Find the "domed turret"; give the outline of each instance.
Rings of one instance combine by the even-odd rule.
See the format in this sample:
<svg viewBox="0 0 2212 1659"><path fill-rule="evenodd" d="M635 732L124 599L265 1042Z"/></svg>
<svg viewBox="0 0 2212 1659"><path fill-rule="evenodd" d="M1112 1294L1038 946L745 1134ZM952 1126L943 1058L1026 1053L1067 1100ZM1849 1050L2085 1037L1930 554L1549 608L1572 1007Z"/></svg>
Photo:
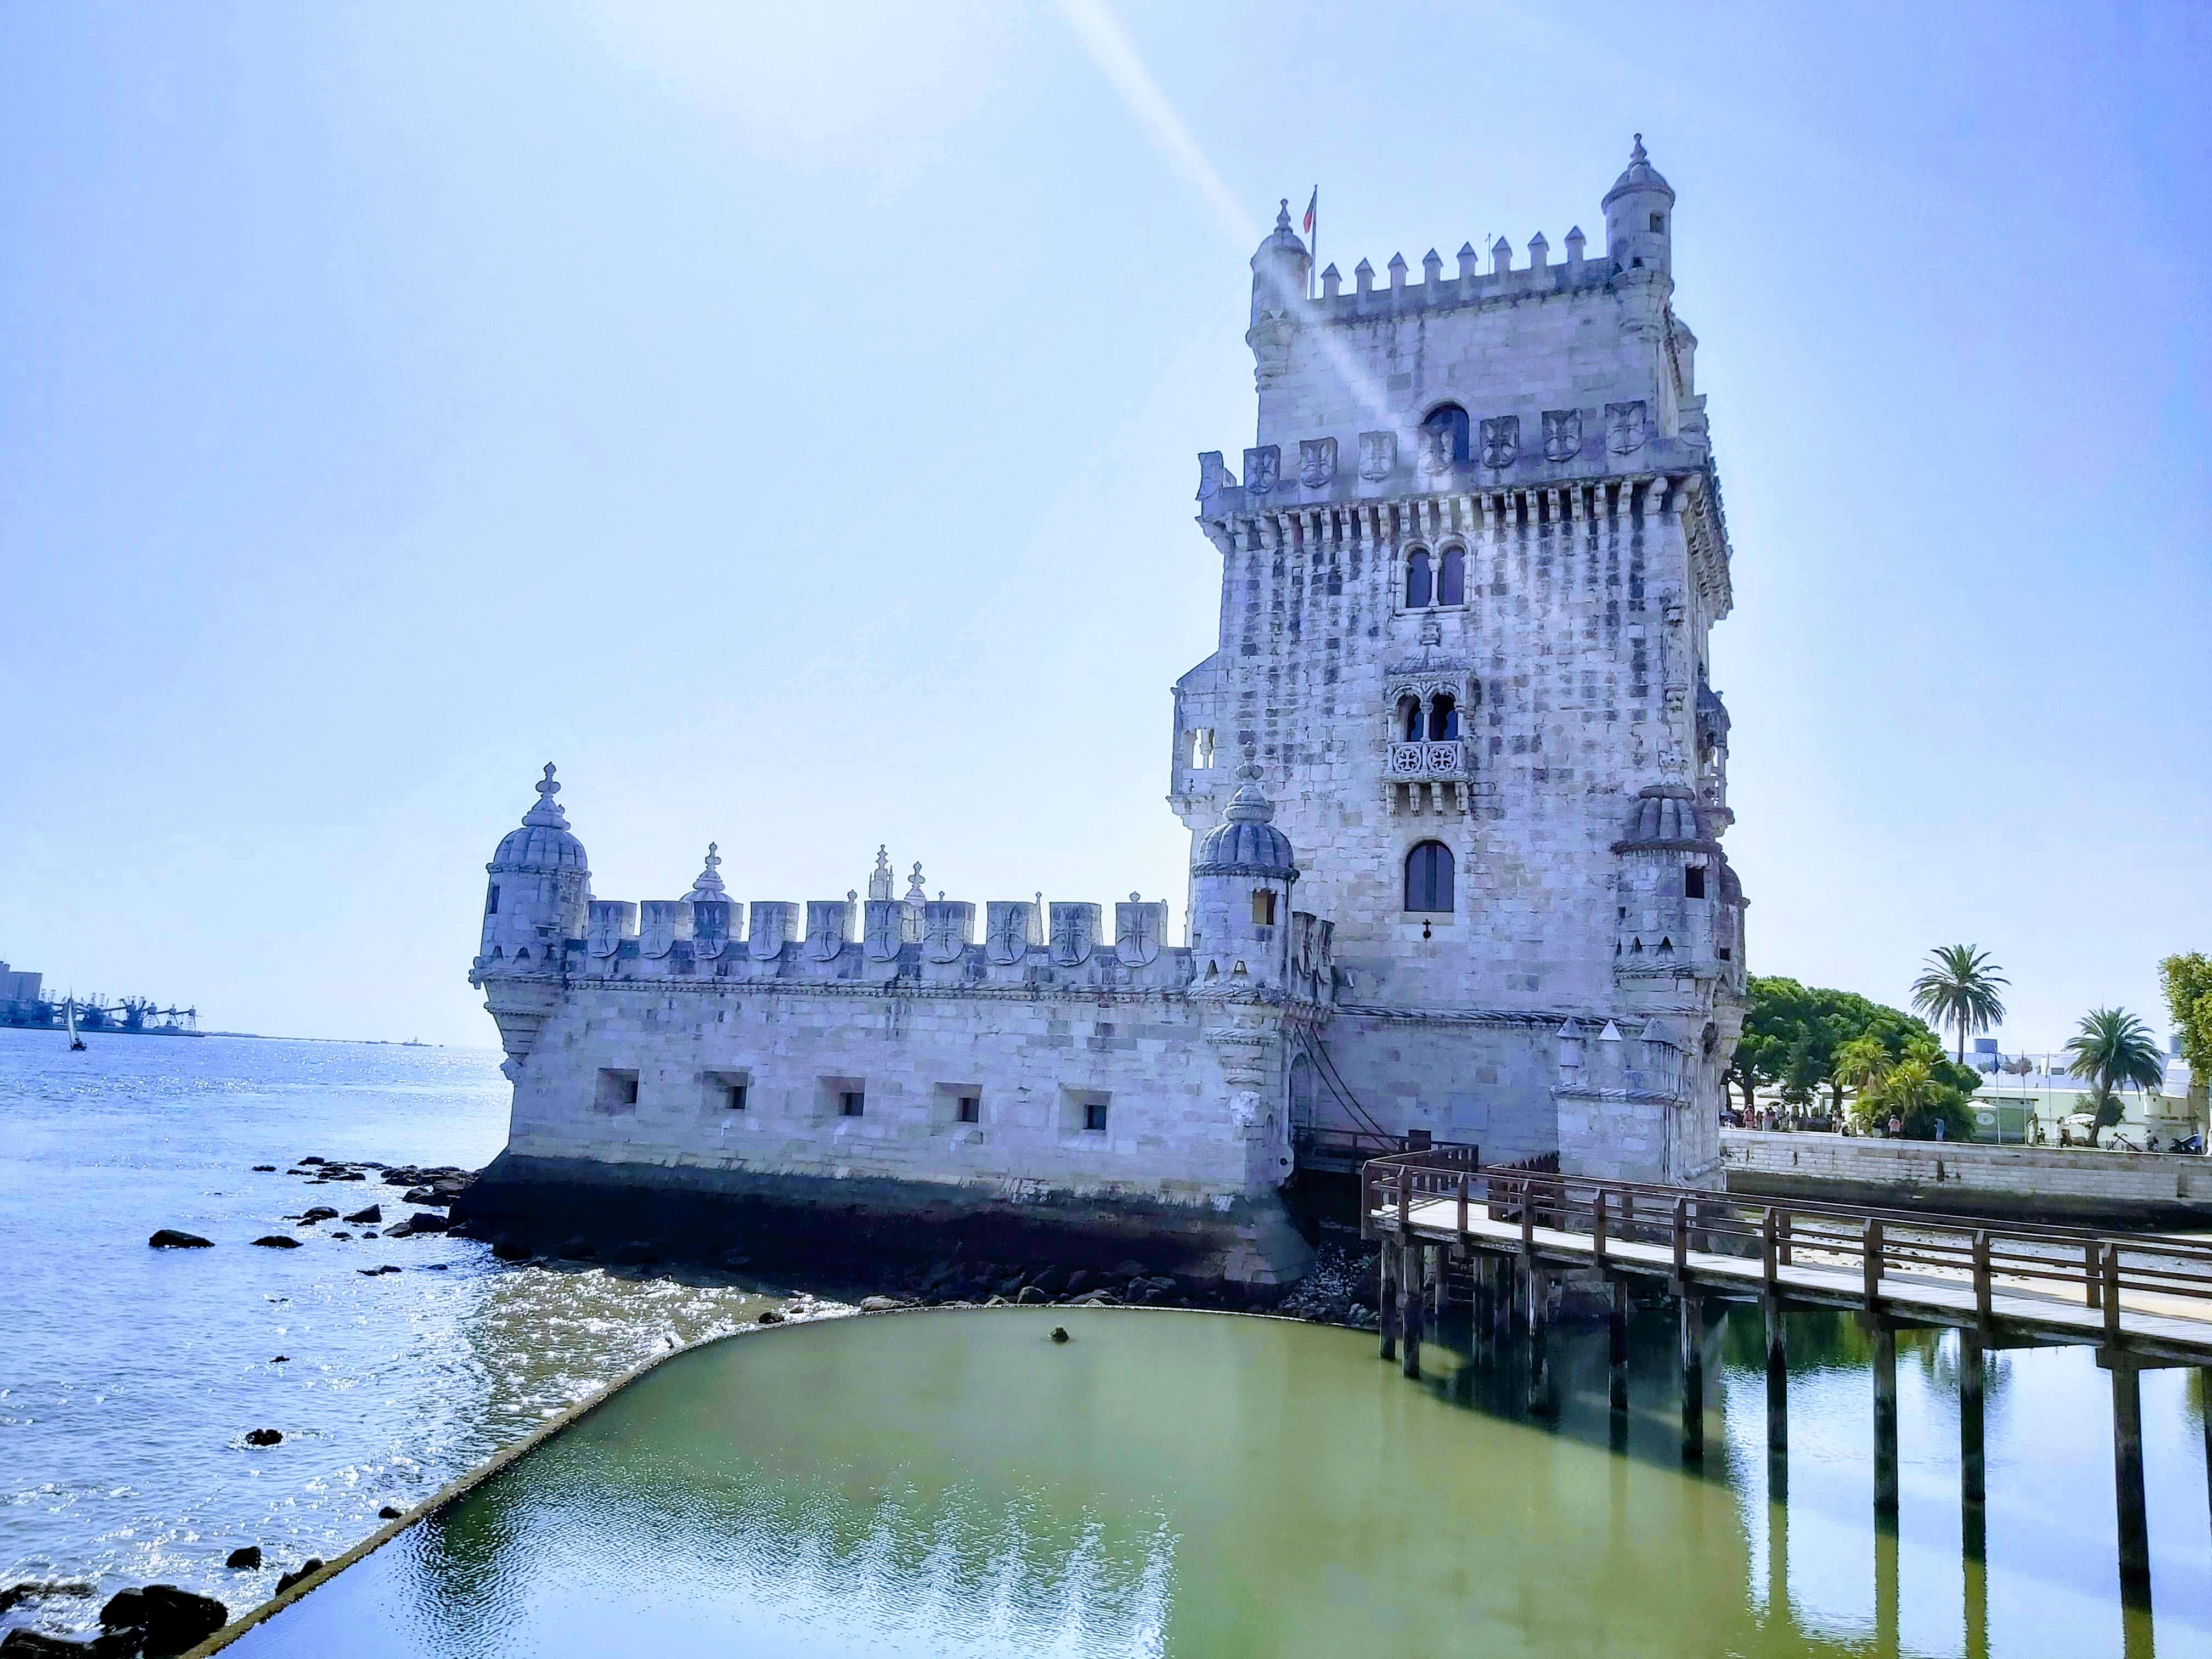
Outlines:
<svg viewBox="0 0 2212 1659"><path fill-rule="evenodd" d="M1286 198L1283 199L1274 230L1261 243L1250 261L1254 274L1250 322L1255 326L1268 316L1285 314L1307 299L1310 288L1310 253L1291 226Z"/></svg>
<svg viewBox="0 0 2212 1659"><path fill-rule="evenodd" d="M1228 988L1232 981L1249 986L1281 983L1285 970L1291 887L1298 878L1290 841L1273 823L1274 806L1261 787L1259 769L1249 766L1240 769L1240 787L1226 809L1223 823L1199 837L1194 847L1191 868L1190 943L1200 988Z"/></svg>
<svg viewBox="0 0 2212 1659"><path fill-rule="evenodd" d="M1620 270L1650 269L1666 273L1670 268L1672 215L1675 197L1671 186L1650 162L1638 132L1628 166L1603 199L1608 255Z"/></svg>
<svg viewBox="0 0 2212 1659"><path fill-rule="evenodd" d="M545 960L550 943L554 960L558 959L559 940L581 937L589 894L589 870L584 847L568 829L563 809L552 799L561 787L555 780L555 767L549 763L536 788L540 798L515 830L505 836L487 869L489 878L480 956L489 960Z"/></svg>

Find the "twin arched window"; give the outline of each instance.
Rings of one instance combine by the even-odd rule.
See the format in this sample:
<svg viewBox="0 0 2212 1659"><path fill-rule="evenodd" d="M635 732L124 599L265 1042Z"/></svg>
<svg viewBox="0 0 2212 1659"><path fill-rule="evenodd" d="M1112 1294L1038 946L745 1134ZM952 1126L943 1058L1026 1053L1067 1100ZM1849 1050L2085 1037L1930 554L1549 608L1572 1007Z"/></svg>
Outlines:
<svg viewBox="0 0 2212 1659"><path fill-rule="evenodd" d="M1398 705L1399 727L1403 742L1455 740L1460 735L1459 714L1455 699L1449 692L1437 692L1432 696L1425 709L1421 701L1409 693L1401 698Z"/></svg>
<svg viewBox="0 0 2212 1659"><path fill-rule="evenodd" d="M1407 609L1422 609L1433 605L1455 606L1465 604L1465 553L1456 546L1443 550L1440 560L1425 550L1417 550L1409 555L1407 564L1405 605Z"/></svg>
<svg viewBox="0 0 2212 1659"><path fill-rule="evenodd" d="M1455 863L1450 849L1439 841L1424 841L1411 848L1405 865L1405 909L1409 912L1451 913L1455 908Z"/></svg>

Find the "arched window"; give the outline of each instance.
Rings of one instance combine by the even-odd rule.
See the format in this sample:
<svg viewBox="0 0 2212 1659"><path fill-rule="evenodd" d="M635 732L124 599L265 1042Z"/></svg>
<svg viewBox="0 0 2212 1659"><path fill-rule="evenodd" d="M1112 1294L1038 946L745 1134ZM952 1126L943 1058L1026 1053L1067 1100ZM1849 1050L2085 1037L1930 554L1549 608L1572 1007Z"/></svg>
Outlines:
<svg viewBox="0 0 2212 1659"><path fill-rule="evenodd" d="M1459 717L1455 699L1448 693L1438 693L1432 701L1426 733L1431 740L1453 740L1459 737Z"/></svg>
<svg viewBox="0 0 2212 1659"><path fill-rule="evenodd" d="M1431 556L1425 550L1416 550L1407 560L1406 584L1406 606L1410 609L1428 607L1431 602L1432 582Z"/></svg>
<svg viewBox="0 0 2212 1659"><path fill-rule="evenodd" d="M1459 605L1465 603L1465 585L1464 575L1465 556L1463 550L1455 547L1444 550L1442 555L1437 588L1437 603L1441 605Z"/></svg>
<svg viewBox="0 0 2212 1659"><path fill-rule="evenodd" d="M1455 404L1445 404L1431 411L1423 421L1424 429L1447 428L1451 433L1450 451L1454 462L1465 463L1469 458L1469 418L1464 409Z"/></svg>
<svg viewBox="0 0 2212 1659"><path fill-rule="evenodd" d="M1405 908L1408 912L1450 913L1455 909L1454 860L1450 850L1442 842L1426 840L1413 848L1406 859Z"/></svg>
<svg viewBox="0 0 2212 1659"><path fill-rule="evenodd" d="M1423 713L1419 701L1411 694L1401 697L1398 705L1398 725L1403 741L1414 742L1421 740L1424 735Z"/></svg>

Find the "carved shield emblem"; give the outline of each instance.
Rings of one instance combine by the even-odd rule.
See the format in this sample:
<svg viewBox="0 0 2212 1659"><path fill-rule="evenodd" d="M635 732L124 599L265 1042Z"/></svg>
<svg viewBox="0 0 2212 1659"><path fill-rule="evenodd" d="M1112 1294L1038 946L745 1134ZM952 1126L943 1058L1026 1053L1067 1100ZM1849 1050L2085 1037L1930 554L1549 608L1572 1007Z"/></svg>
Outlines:
<svg viewBox="0 0 2212 1659"><path fill-rule="evenodd" d="M932 901L925 904L923 946L926 957L931 962L942 964L959 961L967 949L974 906L965 902Z"/></svg>
<svg viewBox="0 0 2212 1659"><path fill-rule="evenodd" d="M901 943L901 925L904 906L898 901L887 898L872 898L865 902L863 950L869 959L880 962L891 960L897 956Z"/></svg>
<svg viewBox="0 0 2212 1659"><path fill-rule="evenodd" d="M1582 418L1579 410L1545 411L1542 416L1544 453L1548 462L1561 463L1571 460L1579 452L1582 442Z"/></svg>
<svg viewBox="0 0 2212 1659"><path fill-rule="evenodd" d="M1236 480L1224 465L1222 452L1204 452L1199 457L1200 474L1197 499L1202 501L1219 492L1222 489L1235 486Z"/></svg>
<svg viewBox="0 0 2212 1659"><path fill-rule="evenodd" d="M988 929L987 949L990 961L1003 965L1024 960L1029 947L1030 904L1026 902L991 901L988 905Z"/></svg>
<svg viewBox="0 0 2212 1659"><path fill-rule="evenodd" d="M1079 965L1089 960L1097 940L1098 907L1095 904L1053 902L1050 907L1050 945L1054 962L1063 966Z"/></svg>
<svg viewBox="0 0 2212 1659"><path fill-rule="evenodd" d="M1486 468L1501 469L1513 465L1517 455L1518 436L1518 418L1516 415L1483 419L1480 425L1481 463Z"/></svg>
<svg viewBox="0 0 2212 1659"><path fill-rule="evenodd" d="M1280 455L1279 446L1271 445L1244 450L1245 488L1249 495L1263 495L1272 491L1278 482Z"/></svg>
<svg viewBox="0 0 2212 1659"><path fill-rule="evenodd" d="M1333 483L1336 472L1338 441L1334 436L1321 439L1301 441L1299 477L1302 487L1310 489L1324 489Z"/></svg>
<svg viewBox="0 0 2212 1659"><path fill-rule="evenodd" d="M1646 419L1645 403L1640 399L1622 403L1609 403L1606 410L1608 430L1607 443L1613 453L1626 455L1640 448L1646 437Z"/></svg>
<svg viewBox="0 0 2212 1659"><path fill-rule="evenodd" d="M1446 476L1451 472L1454 462L1453 432L1448 425L1439 424L1422 428L1419 434L1420 447L1420 466L1424 474L1432 478Z"/></svg>
<svg viewBox="0 0 2212 1659"><path fill-rule="evenodd" d="M1387 479L1396 469L1398 435L1393 431L1375 431L1360 434L1360 476L1370 482L1379 483Z"/></svg>
<svg viewBox="0 0 2212 1659"><path fill-rule="evenodd" d="M809 957L820 963L834 960L841 952L846 942L849 920L849 906L843 901L816 901L808 902L806 941Z"/></svg>
<svg viewBox="0 0 2212 1659"><path fill-rule="evenodd" d="M790 937L797 906L790 902L755 902L751 908L751 926L748 939L748 952L754 959L772 960L778 957Z"/></svg>
<svg viewBox="0 0 2212 1659"><path fill-rule="evenodd" d="M1127 966L1146 966L1157 960L1160 951L1166 906L1161 902L1144 902L1133 896L1129 902L1116 903L1116 957Z"/></svg>

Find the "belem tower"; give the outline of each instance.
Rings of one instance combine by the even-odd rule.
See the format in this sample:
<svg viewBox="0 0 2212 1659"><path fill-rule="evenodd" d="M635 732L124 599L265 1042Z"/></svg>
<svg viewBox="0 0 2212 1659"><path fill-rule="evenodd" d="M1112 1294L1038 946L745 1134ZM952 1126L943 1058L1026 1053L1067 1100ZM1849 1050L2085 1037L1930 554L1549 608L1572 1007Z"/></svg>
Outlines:
<svg viewBox="0 0 2212 1659"><path fill-rule="evenodd" d="M1722 1084L1744 1012L1744 896L1725 856L1729 715L1708 681L1708 637L1731 607L1729 543L1690 329L1673 307L1674 193L1640 143L1602 202L1602 247L1572 228L1555 260L1546 238L1441 258L1319 276L1285 210L1250 262L1258 431L1239 456L1200 455L1197 526L1222 563L1218 646L1176 686L1168 799L1192 835L1184 945L1171 944L1165 902L929 898L917 864L902 894L881 851L865 897L739 900L714 849L681 897L599 900L547 766L538 803L496 850L472 979L497 1024L514 1093L509 1143L471 1200L486 1220L547 1230L617 1215L632 1229L836 1234L883 1242L1013 1238L1063 1261L1099 1255L1264 1285L1298 1273L1308 1255L1282 1195L1301 1163L1337 1166L1409 1137L1478 1145L1486 1163L1556 1152L1566 1170L1697 1187L1717 1182Z"/></svg>

